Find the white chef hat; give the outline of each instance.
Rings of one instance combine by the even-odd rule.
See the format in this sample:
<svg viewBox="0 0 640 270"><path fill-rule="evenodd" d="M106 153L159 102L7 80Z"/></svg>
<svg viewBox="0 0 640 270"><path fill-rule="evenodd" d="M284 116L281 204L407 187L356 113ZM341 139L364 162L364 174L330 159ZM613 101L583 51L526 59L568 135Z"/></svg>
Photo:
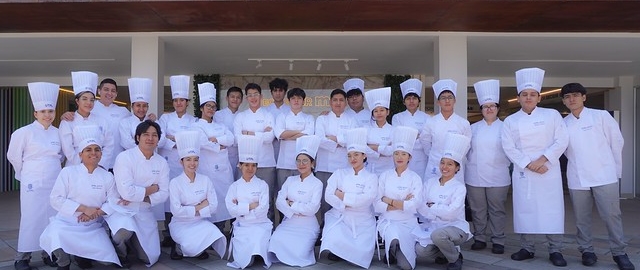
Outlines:
<svg viewBox="0 0 640 270"><path fill-rule="evenodd" d="M130 96L130 100L132 104L136 102L141 102L150 103L150 99L152 84L152 80L148 78L128 78L128 85Z"/></svg>
<svg viewBox="0 0 640 270"><path fill-rule="evenodd" d="M178 152L178 154L181 159L186 157L193 156L200 156L200 132L196 130L189 130L187 131L183 131L179 132L175 135L175 139L176 145Z"/></svg>
<svg viewBox="0 0 640 270"><path fill-rule="evenodd" d="M206 83L198 84L198 92L200 101L200 105L202 105L210 101L217 103L216 98L216 91L217 91L214 84L207 82Z"/></svg>
<svg viewBox="0 0 640 270"><path fill-rule="evenodd" d="M258 157L260 148L262 143L261 139L255 136L245 135L241 135L238 139L238 150L239 162L250 163L258 163Z"/></svg>
<svg viewBox="0 0 640 270"><path fill-rule="evenodd" d="M34 109L36 111L52 109L55 110L56 108L57 101L59 89L59 85L53 83L45 82L31 82L33 83L28 83L28 87Z"/></svg>
<svg viewBox="0 0 640 270"><path fill-rule="evenodd" d="M100 146L101 148L103 147L102 142L102 128L97 125L79 125L73 128L73 137L74 145L77 146L77 152L80 153L86 147L94 144Z"/></svg>
<svg viewBox="0 0 640 270"><path fill-rule="evenodd" d="M362 91L364 91L364 86L365 82L361 79L357 78L352 78L345 81L343 85L344 91L348 93L351 90L358 89Z"/></svg>
<svg viewBox="0 0 640 270"><path fill-rule="evenodd" d="M365 99L367 103L369 110L373 111L377 107L383 107L389 109L391 93L391 87L384 87L386 88L381 88L369 90L370 91L365 92Z"/></svg>
<svg viewBox="0 0 640 270"><path fill-rule="evenodd" d="M172 95L172 99L182 98L185 99L189 99L189 88L190 76L184 75L175 75L170 77L170 82Z"/></svg>
<svg viewBox="0 0 640 270"><path fill-rule="evenodd" d="M515 72L516 78L516 82L518 94L522 91L527 89L531 89L535 90L540 94L545 72L545 71L539 68L535 67L533 68L527 68L521 69Z"/></svg>
<svg viewBox="0 0 640 270"><path fill-rule="evenodd" d="M95 95L97 90L98 84L98 74L88 71L76 71L72 73L71 71L74 94L77 95L84 92L89 91Z"/></svg>
<svg viewBox="0 0 640 270"><path fill-rule="evenodd" d="M438 81L432 85L435 95L436 100L442 92L447 90L452 92L453 95L456 96L457 83L454 81L450 79L443 79Z"/></svg>
<svg viewBox="0 0 640 270"><path fill-rule="evenodd" d="M359 152L366 153L368 148L367 143L367 128L354 128L349 130L345 134L347 149L348 152Z"/></svg>
<svg viewBox="0 0 640 270"><path fill-rule="evenodd" d="M494 103L498 104L500 95L500 84L499 80L489 79L490 80L485 80L474 83L474 87L479 104L479 105L483 105L487 103Z"/></svg>
<svg viewBox="0 0 640 270"><path fill-rule="evenodd" d="M456 161L461 164L469 149L470 145L470 138L464 135L452 133L447 133L445 139L444 150L442 158L447 158L452 159Z"/></svg>
<svg viewBox="0 0 640 270"><path fill-rule="evenodd" d="M417 79L408 79L400 84L403 99L404 98L405 98L407 94L412 93L416 94L419 97L421 97L422 89L422 85L423 85L421 81Z"/></svg>
<svg viewBox="0 0 640 270"><path fill-rule="evenodd" d="M392 146L395 151L403 151L408 153L412 155L413 153L412 151L418 135L418 130L414 128L406 126L398 126L394 128L393 135L393 142Z"/></svg>
<svg viewBox="0 0 640 270"><path fill-rule="evenodd" d="M314 135L309 135L305 136L302 136L296 139L296 151L297 155L302 154L306 154L315 159L316 158L316 154L320 145L321 141L321 137Z"/></svg>

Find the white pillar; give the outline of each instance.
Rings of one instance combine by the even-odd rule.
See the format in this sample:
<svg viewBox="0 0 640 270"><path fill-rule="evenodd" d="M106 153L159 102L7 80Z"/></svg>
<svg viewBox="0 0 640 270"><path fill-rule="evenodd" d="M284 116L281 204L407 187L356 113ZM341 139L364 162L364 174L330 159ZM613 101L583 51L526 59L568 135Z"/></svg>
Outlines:
<svg viewBox="0 0 640 270"><path fill-rule="evenodd" d="M447 79L451 79L457 82L456 104L454 109L456 113L466 119L467 117L467 88L468 84L467 79L467 35L440 35L434 47L434 80ZM439 108L437 108L435 113L439 113ZM437 96L434 99L437 105Z"/></svg>
<svg viewBox="0 0 640 270"><path fill-rule="evenodd" d="M143 36L132 36L131 63L131 77L142 77L152 79L153 83L151 97L151 101L149 105L149 113L154 113L159 116L163 113L164 109L164 43L157 35L147 35Z"/></svg>
<svg viewBox="0 0 640 270"><path fill-rule="evenodd" d="M620 182L620 191L622 197L632 197L634 193L635 169L636 164L634 155L635 143L634 129L635 123L635 109L634 104L635 100L634 93L634 80L633 76L620 76L615 79L615 88L608 92L607 101L607 109L620 111L620 121L621 131L625 142L622 155L623 165L622 178Z"/></svg>

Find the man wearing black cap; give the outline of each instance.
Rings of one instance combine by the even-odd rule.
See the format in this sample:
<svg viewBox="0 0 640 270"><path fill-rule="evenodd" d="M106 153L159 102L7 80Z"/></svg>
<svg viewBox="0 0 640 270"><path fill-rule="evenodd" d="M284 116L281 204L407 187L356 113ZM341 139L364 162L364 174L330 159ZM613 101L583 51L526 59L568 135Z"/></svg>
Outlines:
<svg viewBox="0 0 640 270"><path fill-rule="evenodd" d="M598 261L592 243L591 227L592 221L591 215L594 202L599 214L605 223L608 231L611 253L620 270L631 270L635 268L624 251L626 245L624 241L620 206L619 201L619 185L618 180L621 176L622 168L622 152L624 141L617 122L607 111L588 108L583 105L586 100L586 90L580 83L570 83L563 86L561 90L562 102L572 112L564 118L570 136L568 147L565 153L568 159L567 175L568 185L576 219L577 234L576 238L582 257L582 264L586 266L592 266Z"/></svg>

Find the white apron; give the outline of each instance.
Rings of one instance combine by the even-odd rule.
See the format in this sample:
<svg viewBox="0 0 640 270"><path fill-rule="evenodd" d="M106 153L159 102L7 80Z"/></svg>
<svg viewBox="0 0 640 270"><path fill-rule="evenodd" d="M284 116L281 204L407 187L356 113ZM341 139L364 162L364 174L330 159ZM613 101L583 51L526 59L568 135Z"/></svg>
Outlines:
<svg viewBox="0 0 640 270"><path fill-rule="evenodd" d="M227 263L228 267L243 269L247 267L251 261L252 255L257 255L262 257L265 263L265 268L269 268L271 265L268 255L268 248L273 226L270 220L266 222L256 223L247 223L236 220L233 224L233 233L231 241L230 249L235 261Z"/></svg>
<svg viewBox="0 0 640 270"><path fill-rule="evenodd" d="M310 216L295 215L291 218L285 218L281 224L277 228L271 237L269 248L270 261L275 262L281 262L290 266L303 267L309 266L316 263L314 252L314 246L320 230L316 215Z"/></svg>
<svg viewBox="0 0 640 270"><path fill-rule="evenodd" d="M514 233L564 234L564 206L562 181L559 162L552 163L548 162L544 165L549 169L545 174L539 174L515 165L512 176L514 215ZM532 160L539 158L544 152L547 146L541 147L539 135L541 129L549 129L549 125L553 124L551 119L546 119L539 114L532 114L519 119L517 125L520 136L519 144L522 152Z"/></svg>
<svg viewBox="0 0 640 270"><path fill-rule="evenodd" d="M65 253L90 259L102 262L108 262L120 265L120 261L109 237L103 225L103 219L99 218L88 222L78 222L77 219L78 214L68 217L60 215L51 218L49 225L42 234L40 238L40 244L43 250L51 257L53 251L61 248Z"/></svg>
<svg viewBox="0 0 640 270"><path fill-rule="evenodd" d="M210 246L218 253L221 258L223 257L226 252L227 243L226 238L215 225L208 221L207 219L198 218L191 220L177 220L173 219L169 225L172 239L179 244L183 255L189 257L193 257L198 255Z"/></svg>
<svg viewBox="0 0 640 270"><path fill-rule="evenodd" d="M142 248L149 259L149 267L157 262L161 252L157 222L152 211L151 212L150 204L145 202L132 202L126 207L118 207L116 202L110 202L110 205L117 211L105 218L111 230L112 235L115 235L121 228L135 233L139 241Z"/></svg>
<svg viewBox="0 0 640 270"><path fill-rule="evenodd" d="M389 258L389 252L390 244L394 239L398 240L400 250L414 269L416 267L415 238L411 232L418 226L417 219L414 217L406 220L394 220L382 218L378 220L378 226L377 230L385 243L386 241L385 250L386 258Z"/></svg>
<svg viewBox="0 0 640 270"><path fill-rule="evenodd" d="M325 226L323 232L322 242L319 253L325 250L329 251L343 259L366 269L370 266L377 243L376 223L372 213L348 211L341 212L334 208L325 213Z"/></svg>

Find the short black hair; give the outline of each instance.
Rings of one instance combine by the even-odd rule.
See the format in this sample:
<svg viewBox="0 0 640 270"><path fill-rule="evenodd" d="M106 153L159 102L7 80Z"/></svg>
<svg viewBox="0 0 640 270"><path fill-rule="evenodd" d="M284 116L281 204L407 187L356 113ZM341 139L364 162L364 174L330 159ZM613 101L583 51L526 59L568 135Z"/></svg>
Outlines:
<svg viewBox="0 0 640 270"><path fill-rule="evenodd" d="M363 95L363 93L361 89L357 88L353 89L351 89L347 91L345 97L348 98L352 96L361 95Z"/></svg>
<svg viewBox="0 0 640 270"><path fill-rule="evenodd" d="M261 95L261 89L260 85L259 85L255 83L248 83L245 87L245 94L248 94L248 90L250 89L254 89L258 91Z"/></svg>
<svg viewBox="0 0 640 270"><path fill-rule="evenodd" d="M284 79L279 78L275 78L269 83L269 87L271 91L274 91L275 88L279 88L284 90L286 92L288 89L288 82Z"/></svg>
<svg viewBox="0 0 640 270"><path fill-rule="evenodd" d="M439 100L441 96L441 95L447 92L452 94L455 100L456 97L454 93L452 92L454 91L448 90L444 90L438 95L437 99Z"/></svg>
<svg viewBox="0 0 640 270"><path fill-rule="evenodd" d="M579 83L567 83L569 84L565 84L561 89L560 97L561 96L562 97L567 94L574 93L581 93L582 95L586 95L587 92L585 87Z"/></svg>
<svg viewBox="0 0 640 270"><path fill-rule="evenodd" d="M79 100L82 95L86 93L91 93L94 97L94 98L96 97L95 93L92 92L88 90L84 91L83 91L75 95L74 98L75 100Z"/></svg>
<svg viewBox="0 0 640 270"><path fill-rule="evenodd" d="M154 127L157 131L159 139L163 135L160 127L159 124L153 121L149 120L146 120L142 122L136 127L136 130L134 138L135 144L138 145L139 143L138 137L142 135L142 133L146 132L150 127Z"/></svg>
<svg viewBox="0 0 640 270"><path fill-rule="evenodd" d="M333 98L334 96L339 94L346 98L347 96L347 95L344 90L340 89L334 89L330 94L330 98Z"/></svg>
<svg viewBox="0 0 640 270"><path fill-rule="evenodd" d="M244 92L243 94L242 89L236 86L234 86L230 87L227 91L226 96L229 97L231 93L236 92L240 93L242 99L244 95Z"/></svg>
<svg viewBox="0 0 640 270"><path fill-rule="evenodd" d="M102 88L104 84L108 83L109 84L113 84L116 88L117 90L117 84L115 80L111 78L106 78L102 80L99 85L99 88Z"/></svg>
<svg viewBox="0 0 640 270"><path fill-rule="evenodd" d="M421 97L417 94L413 92L409 92L411 93L407 93L403 98L404 101L407 97L413 96L417 98L418 98L419 102L421 101Z"/></svg>
<svg viewBox="0 0 640 270"><path fill-rule="evenodd" d="M293 88L287 92L287 99L291 99L293 96L297 96L302 98L303 100L306 98L306 94L304 90L300 88Z"/></svg>

